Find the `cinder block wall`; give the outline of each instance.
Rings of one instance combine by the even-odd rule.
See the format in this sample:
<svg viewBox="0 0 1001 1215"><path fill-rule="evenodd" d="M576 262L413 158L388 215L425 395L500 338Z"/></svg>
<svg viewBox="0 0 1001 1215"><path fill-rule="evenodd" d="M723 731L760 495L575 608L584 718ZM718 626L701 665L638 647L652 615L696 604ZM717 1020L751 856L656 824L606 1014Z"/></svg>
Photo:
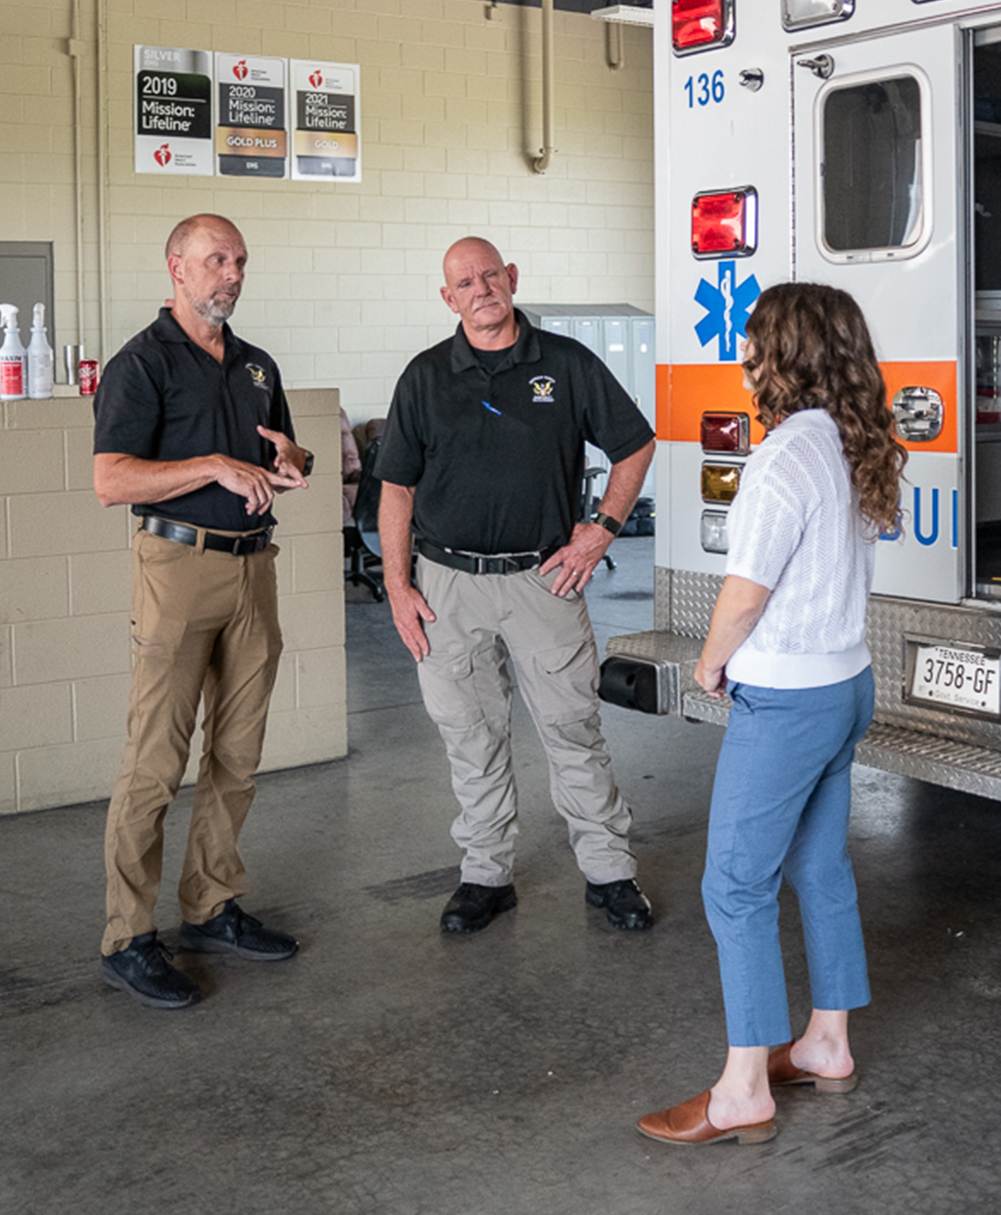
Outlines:
<svg viewBox="0 0 1001 1215"><path fill-rule="evenodd" d="M485 234L522 268L521 295L536 302L653 304L652 36L649 30L625 28L621 70L607 66L605 26L579 14L556 12L556 157L545 177L529 168L541 142L540 13L502 3L488 20L484 0L179 0L35 0L4 4L0 59L0 240L53 242L57 343L81 341L102 363L152 318L170 289L162 255L165 238L177 219L203 209L230 215L242 228L251 251L246 285L233 324L277 357L287 386L305 390L336 386L353 423L385 413L396 376L414 353L451 332L454 319L439 299L441 255L451 241L469 233ZM128 681L129 525L125 509L100 509L91 489L90 409L78 399L10 404L0 436L0 811L26 810L107 795L120 755ZM133 173L133 45L137 43L359 63L364 181L330 184L140 175ZM331 470L339 460L334 408L325 397L295 405L302 440L324 456L308 494L281 502L283 619L287 645L271 718L265 767L344 754L343 629L340 601L339 496Z"/></svg>
<svg viewBox="0 0 1001 1215"><path fill-rule="evenodd" d="M4 428L0 433L0 694L0 814L99 799L110 792L122 754L130 677L129 617L131 578L130 544L135 522L127 507L102 508L92 490L92 407L90 399L64 395L52 401L5 402ZM338 397L336 390L301 390L288 393L299 440L317 454L317 470L307 490L284 495L277 501L280 611L285 646L272 703L262 768L273 769L330 759L347 753ZM186 781L193 781L201 748L200 731L194 739Z"/></svg>
<svg viewBox="0 0 1001 1215"><path fill-rule="evenodd" d="M247 236L251 257L236 324L248 339L266 347L280 362L286 383L298 387L337 385L352 423L385 413L395 379L412 354L451 331L453 318L438 297L442 253L451 241L470 232L489 236L522 269L522 297L537 302L626 302L653 310L652 31L623 27L624 67L614 72L606 63L606 27L583 14L556 11L556 155L545 177L532 173L529 162L542 145L540 11L501 3L488 20L484 0L177 0L78 0L84 314L78 318L74 143L73 62L67 52L74 0L4 3L0 58L0 240L54 240L59 341L84 341L90 355L104 360L149 320L169 289L163 266L163 241L176 219L206 209L232 216ZM133 47L136 43L360 63L364 180L359 184L313 184L228 178L160 177L133 173Z"/></svg>

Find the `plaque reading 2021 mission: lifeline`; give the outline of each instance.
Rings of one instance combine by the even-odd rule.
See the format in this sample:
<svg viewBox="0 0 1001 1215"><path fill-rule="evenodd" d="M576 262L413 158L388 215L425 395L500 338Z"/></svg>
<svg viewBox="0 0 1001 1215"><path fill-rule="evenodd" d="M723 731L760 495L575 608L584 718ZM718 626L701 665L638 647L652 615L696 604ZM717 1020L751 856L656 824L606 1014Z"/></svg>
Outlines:
<svg viewBox="0 0 1001 1215"><path fill-rule="evenodd" d="M292 176L294 180L336 179L350 181L361 181L361 159L359 129L358 65L291 60L291 77L295 98L295 125L293 149Z"/></svg>

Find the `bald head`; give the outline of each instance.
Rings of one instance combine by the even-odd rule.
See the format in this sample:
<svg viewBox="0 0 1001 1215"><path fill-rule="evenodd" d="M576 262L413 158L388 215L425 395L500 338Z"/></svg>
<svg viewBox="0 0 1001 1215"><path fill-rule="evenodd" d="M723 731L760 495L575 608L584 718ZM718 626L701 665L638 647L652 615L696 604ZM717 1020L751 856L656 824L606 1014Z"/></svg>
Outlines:
<svg viewBox="0 0 1001 1215"><path fill-rule="evenodd" d="M220 234L235 235L242 243L242 236L234 224L225 217L210 213L200 213L182 220L174 228L167 239L165 254L167 258L173 255L182 257L186 255L191 241L196 235L205 230L214 230Z"/></svg>
<svg viewBox="0 0 1001 1215"><path fill-rule="evenodd" d="M486 260L492 260L499 266L504 267L503 258L495 246L484 238L474 237L467 237L455 242L446 252L443 262L443 272L447 284L449 280L450 267L464 262L471 257L476 257Z"/></svg>
<svg viewBox="0 0 1001 1215"><path fill-rule="evenodd" d="M505 265L500 253L492 243L482 238L466 237L454 243L446 252L443 265L445 284L441 289L442 297L451 310L460 316L467 339L473 347L483 349L502 349L514 343L517 337L517 324L514 313L513 296L517 288L518 272L515 264Z"/></svg>

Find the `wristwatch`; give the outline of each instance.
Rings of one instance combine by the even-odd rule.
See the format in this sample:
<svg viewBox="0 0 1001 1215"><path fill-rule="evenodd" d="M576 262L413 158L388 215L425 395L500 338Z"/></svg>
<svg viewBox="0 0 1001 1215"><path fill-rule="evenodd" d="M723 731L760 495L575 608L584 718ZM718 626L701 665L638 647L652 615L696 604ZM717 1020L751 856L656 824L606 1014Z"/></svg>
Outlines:
<svg viewBox="0 0 1001 1215"><path fill-rule="evenodd" d="M307 449L303 449L306 453L306 459L302 471L302 475L308 477L313 471L315 457L313 453Z"/></svg>
<svg viewBox="0 0 1001 1215"><path fill-rule="evenodd" d="M618 535L623 525L620 521L604 513L598 513L594 518L593 522L603 527L614 536Z"/></svg>

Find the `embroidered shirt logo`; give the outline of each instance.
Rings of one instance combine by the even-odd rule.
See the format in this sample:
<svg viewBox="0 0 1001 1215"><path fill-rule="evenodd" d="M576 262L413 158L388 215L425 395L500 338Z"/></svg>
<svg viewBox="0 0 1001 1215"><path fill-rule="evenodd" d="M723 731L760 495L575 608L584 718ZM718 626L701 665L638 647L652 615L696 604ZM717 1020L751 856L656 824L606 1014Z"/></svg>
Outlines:
<svg viewBox="0 0 1001 1215"><path fill-rule="evenodd" d="M533 399L533 403L553 403L554 399L555 381L551 378L542 376L529 381L534 394Z"/></svg>
<svg viewBox="0 0 1001 1215"><path fill-rule="evenodd" d="M253 384L259 388L267 390L268 386L267 381L267 377L265 369L256 364L249 363L245 366L250 373Z"/></svg>

